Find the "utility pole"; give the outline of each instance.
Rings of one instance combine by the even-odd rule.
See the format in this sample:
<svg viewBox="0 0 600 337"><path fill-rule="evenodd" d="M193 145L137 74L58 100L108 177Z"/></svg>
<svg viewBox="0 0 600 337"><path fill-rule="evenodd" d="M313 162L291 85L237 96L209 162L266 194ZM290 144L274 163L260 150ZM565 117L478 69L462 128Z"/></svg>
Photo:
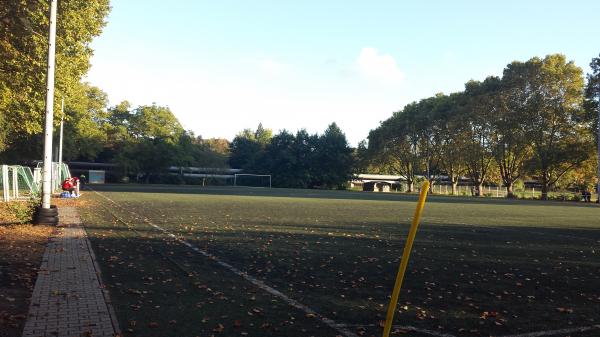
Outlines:
<svg viewBox="0 0 600 337"><path fill-rule="evenodd" d="M63 144L63 137L64 117L64 97L62 97L61 106L61 121L60 125L59 142L59 150L58 157L59 171L60 173L60 168L62 165ZM59 178L61 177L56 177Z"/></svg>
<svg viewBox="0 0 600 337"><path fill-rule="evenodd" d="M597 108L598 112L597 129L597 156L598 154L597 163L598 164L597 171L597 176L598 180L596 185L597 199L597 203L599 203L600 205L600 93L598 93L598 104Z"/></svg>
<svg viewBox="0 0 600 337"><path fill-rule="evenodd" d="M45 126L44 149L42 188L42 209L50 209L50 201L52 190L51 182L52 164L52 144L53 122L54 89L55 57L57 0L50 0L49 42L48 49L47 74L47 90L45 110Z"/></svg>

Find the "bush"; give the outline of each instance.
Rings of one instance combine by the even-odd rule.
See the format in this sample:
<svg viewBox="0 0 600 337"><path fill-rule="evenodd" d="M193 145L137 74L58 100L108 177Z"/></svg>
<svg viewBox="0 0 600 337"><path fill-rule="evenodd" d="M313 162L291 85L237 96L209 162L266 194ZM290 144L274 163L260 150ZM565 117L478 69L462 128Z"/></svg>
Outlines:
<svg viewBox="0 0 600 337"><path fill-rule="evenodd" d="M548 200L561 201L581 201L581 197L582 198L580 194L574 193L564 192L566 193L549 193L548 198Z"/></svg>
<svg viewBox="0 0 600 337"><path fill-rule="evenodd" d="M4 212L2 212L5 218L8 222L21 223L29 223L32 221L35 208L37 206L36 199L32 199L28 201L16 201L8 202L4 204Z"/></svg>
<svg viewBox="0 0 600 337"><path fill-rule="evenodd" d="M516 192L524 192L525 190L525 186L523 181L521 180L516 180L513 184L513 194L514 192L516 196Z"/></svg>

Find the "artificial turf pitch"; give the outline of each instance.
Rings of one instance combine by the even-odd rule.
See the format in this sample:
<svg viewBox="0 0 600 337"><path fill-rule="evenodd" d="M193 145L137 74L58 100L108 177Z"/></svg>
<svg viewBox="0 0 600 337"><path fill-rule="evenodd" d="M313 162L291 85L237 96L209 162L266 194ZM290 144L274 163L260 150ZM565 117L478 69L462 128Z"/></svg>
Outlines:
<svg viewBox="0 0 600 337"><path fill-rule="evenodd" d="M342 333L319 319L320 315L327 317L340 327L360 336L381 335L381 327L416 201L416 195L386 194L339 191L173 186L105 185L85 194L92 201L82 214L122 329L125 336L336 336ZM395 334L415 336L501 336L560 329L567 331L556 336L600 336L600 291L600 208L590 204L443 197L429 196L395 315ZM316 311L316 315L299 310L220 265L219 260ZM212 256L199 254L151 224L158 226ZM586 332L573 331L579 327L589 327Z"/></svg>

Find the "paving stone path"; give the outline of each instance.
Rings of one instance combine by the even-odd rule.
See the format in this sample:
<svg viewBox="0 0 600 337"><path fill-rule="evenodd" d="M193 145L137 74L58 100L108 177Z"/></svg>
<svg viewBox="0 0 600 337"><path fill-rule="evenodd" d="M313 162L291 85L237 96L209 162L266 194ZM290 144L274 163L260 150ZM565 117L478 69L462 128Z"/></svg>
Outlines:
<svg viewBox="0 0 600 337"><path fill-rule="evenodd" d="M113 337L118 335L119 331L116 318L109 301L108 295L101 285L99 271L92 249L75 208L71 207L61 207L59 211L59 234L52 238L46 248L33 293L28 316L23 333L23 337L36 336L61 337Z"/></svg>

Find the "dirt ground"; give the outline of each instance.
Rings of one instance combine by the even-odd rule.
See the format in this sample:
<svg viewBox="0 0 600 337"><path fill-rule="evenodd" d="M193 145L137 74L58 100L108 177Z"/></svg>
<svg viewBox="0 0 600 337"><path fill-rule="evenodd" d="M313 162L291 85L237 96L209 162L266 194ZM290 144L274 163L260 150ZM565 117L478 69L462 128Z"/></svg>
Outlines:
<svg viewBox="0 0 600 337"><path fill-rule="evenodd" d="M0 336L20 336L25 322L31 295L46 244L55 227L45 226L34 226L28 225L0 225Z"/></svg>

